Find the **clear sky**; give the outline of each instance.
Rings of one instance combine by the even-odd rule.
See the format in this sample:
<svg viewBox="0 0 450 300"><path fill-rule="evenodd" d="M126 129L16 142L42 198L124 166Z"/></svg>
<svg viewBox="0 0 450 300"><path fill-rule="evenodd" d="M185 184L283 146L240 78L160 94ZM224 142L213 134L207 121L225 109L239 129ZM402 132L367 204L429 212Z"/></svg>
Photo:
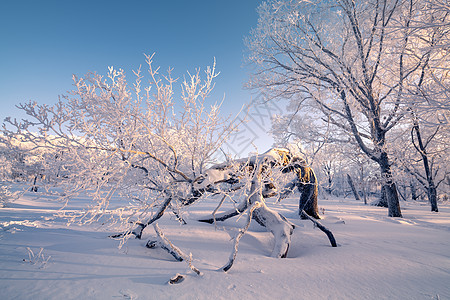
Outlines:
<svg viewBox="0 0 450 300"><path fill-rule="evenodd" d="M165 70L170 66L174 68L176 75L181 75L198 67L203 68L212 64L215 56L218 69L221 73L216 82L216 96L221 99L225 93L225 105L223 109L227 112L238 111L244 102L251 102L252 92L243 90L242 86L247 78L249 69L244 66L245 47L243 39L257 23L256 9L262 0L131 0L127 1L107 0L50 1L46 0L33 1L13 0L0 2L0 120L8 116L22 116L13 105L30 100L51 104L57 100L58 96L72 89L72 74L83 75L89 71L105 74L108 66L123 68L130 76L132 70L145 63L143 53L150 54L156 52L154 63Z"/></svg>

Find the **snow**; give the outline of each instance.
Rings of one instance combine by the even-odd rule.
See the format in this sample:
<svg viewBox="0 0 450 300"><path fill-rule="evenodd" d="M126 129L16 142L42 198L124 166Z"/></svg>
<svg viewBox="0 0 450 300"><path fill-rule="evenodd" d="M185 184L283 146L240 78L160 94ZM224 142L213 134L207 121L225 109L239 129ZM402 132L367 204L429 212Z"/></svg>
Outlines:
<svg viewBox="0 0 450 300"><path fill-rule="evenodd" d="M187 225L181 225L168 213L158 223L168 239L187 254L192 253L193 263L203 274L198 276L190 270L186 262L178 262L161 249L148 249L144 247L148 239L156 237L151 226L145 231L143 240L130 239L120 250L116 241L107 237L114 232L110 227L98 223L87 226L67 225L64 220L55 215L60 205L45 196L38 197L33 193L27 193L0 211L0 290L2 299L388 299L450 299L450 203L440 203L440 213L432 213L427 203L401 202L404 219L388 218L386 209L364 205L352 199L319 199L320 210L324 212L321 222L332 231L340 247L332 248L325 234L314 228L309 220L300 220L297 213L298 195L285 199L278 204L268 201L269 207L280 212L296 225L287 259L270 258L273 247L273 236L254 221L240 242L236 262L228 273L218 270L227 262L233 246L232 238L244 224L246 218L235 218L213 225L197 222L198 218L211 214L219 199L206 199L192 206L186 215ZM70 203L66 209L75 210L81 209L88 199L81 198ZM179 284L171 285L167 282L178 273L187 278Z"/></svg>

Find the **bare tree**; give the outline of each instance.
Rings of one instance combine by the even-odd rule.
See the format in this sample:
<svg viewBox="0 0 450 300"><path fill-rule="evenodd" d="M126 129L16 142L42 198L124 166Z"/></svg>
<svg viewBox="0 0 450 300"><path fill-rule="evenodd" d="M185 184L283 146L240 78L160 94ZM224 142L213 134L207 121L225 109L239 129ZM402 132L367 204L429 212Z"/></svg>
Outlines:
<svg viewBox="0 0 450 300"><path fill-rule="evenodd" d="M437 200L438 196L437 189L448 174L446 158L449 154L448 144L449 116L450 110L449 101L450 83L449 74L450 54L449 50L450 16L450 5L444 1L422 1L421 9L416 12L418 17L411 19L410 38L416 44L415 48L410 50L415 56L425 52L424 62L419 69L418 75L405 86L404 98L409 102L408 113L406 117L410 127L410 133L409 138L416 155L408 153L408 149L399 149L400 154L401 168L415 177L426 192L432 211L438 212ZM404 160L410 155L410 160Z"/></svg>
<svg viewBox="0 0 450 300"><path fill-rule="evenodd" d="M259 8L260 20L247 42L250 50L249 59L255 68L254 75L248 84L252 88L263 89L274 98L279 97L289 98L305 107L321 112L324 120L334 127L347 133L353 142L371 159L379 165L389 209L388 216L401 217L399 202L396 186L392 175L388 132L402 120L408 108L404 100L405 89L419 76L424 65L428 63L427 59L437 47L429 47L424 51L416 51L416 40L412 38L412 22L423 8L421 1L376 0L362 1L324 1L320 0L306 1L285 1L265 1Z"/></svg>
<svg viewBox="0 0 450 300"><path fill-rule="evenodd" d="M162 75L152 66L152 56L145 56L149 74L145 77L140 67L134 74L136 79L133 85L128 85L124 71L110 67L107 75L89 74L81 78L73 76L75 89L53 106L41 105L31 102L17 106L29 115L31 119L20 122L9 117L3 127L3 135L6 142L12 144L17 140L30 146L22 150L25 154L40 150L42 154L42 171L51 184L57 184L64 188L63 200L69 200L82 192L92 196L93 202L83 215L72 216L81 222L91 222L109 214L124 226L132 227L131 221L138 223L154 213L168 208L176 212L181 203L191 191L192 183L213 161L213 155L236 126L232 120L222 118L219 114L220 103L207 104L217 74L214 66L205 71L206 78L202 80L199 69L182 82L180 99L175 99L174 86L176 80L172 78L172 68ZM114 210L109 209L114 195L129 200L114 204ZM142 84L148 79L149 85Z"/></svg>
<svg viewBox="0 0 450 300"><path fill-rule="evenodd" d="M439 195L438 191L440 186L445 183L446 177L449 173L448 164L449 149L448 144L448 124L434 125L437 121L432 113L432 120L423 119L426 115L421 113L421 119L414 113L415 109L411 107L411 114L408 119L411 123L409 128L404 129L405 133L399 133L398 142L405 146L397 148L395 152L396 160L396 166L402 171L408 175L410 184L411 196L414 200L418 198L414 182L418 183L426 195L431 206L431 211L438 212L438 199ZM411 181L413 177L415 182Z"/></svg>
<svg viewBox="0 0 450 300"><path fill-rule="evenodd" d="M245 187L248 191L242 202L236 207L228 211L217 214L217 210L221 205L221 203L212 215L199 221L210 223L221 221L242 214L246 209L248 213L248 220L246 225L235 239L235 250L230 258L229 262L224 268L225 272L229 269L234 261L238 242L247 229L252 218L272 233L275 239L275 244L272 253L272 257L286 257L289 249L292 234L295 226L283 216L267 207L264 199L279 194L282 199L296 187L302 192L299 203L299 213L302 218L310 220L327 235L333 248L337 246L336 240L331 232L318 221L317 190L317 181L314 171L306 165L304 160L285 149L274 148L262 154L217 165L207 170L195 186L198 191L211 191L223 193L227 195L231 192ZM281 174L294 173L296 178L281 188L277 185L283 180L278 180ZM232 186L224 190L220 190L219 183L237 184L236 188Z"/></svg>
<svg viewBox="0 0 450 300"><path fill-rule="evenodd" d="M192 193L182 201L182 205L190 205L209 194L223 195L222 199L212 214L198 220L210 224L226 220L233 217L247 213L248 217L247 225L243 228L235 239L236 244L232 257L223 270L227 271L231 266L236 256L238 241L248 228L252 219L272 233L275 239L275 244L272 253L273 257L283 258L287 256L292 234L295 226L283 216L270 208L265 204L265 199L280 193L281 198L287 195L294 187L298 187L301 192L299 204L299 214L302 218L310 220L327 234L333 248L337 245L332 233L319 222L317 199L317 181L313 170L305 165L305 161L298 157L294 156L286 149L274 148L262 154L234 160L215 165L208 169L193 182ZM155 216L150 218L145 222L137 224L135 229L113 236L118 237L133 235L140 239L145 228L153 223L165 213L162 209ZM232 210L217 213L226 198L233 199L242 199ZM296 178L281 189L279 177L285 173L294 173ZM152 241L151 245L157 243Z"/></svg>
<svg viewBox="0 0 450 300"><path fill-rule="evenodd" d="M189 75L182 84L181 103L175 101L171 71L162 76L152 66L152 56L147 56L150 85L142 88L143 76L140 69L135 72L136 80L131 89L127 84L124 72L111 67L106 78L96 74L88 74L83 78L74 77L75 90L63 98L54 106L40 105L32 102L18 106L32 118L21 122L8 118L3 127L4 141L12 145L17 140L30 146L16 151L27 153L41 153L42 174L48 176L46 190L55 185L63 189L60 199L67 201L80 194L86 194L92 198L92 205L82 214L67 214L70 219L89 224L107 216L110 221L119 223L123 232L112 236L123 242L130 237L142 238L145 229L153 227L157 240L146 243L149 248L160 247L166 250L177 260L186 261L193 272L201 273L192 263L192 257L173 244L156 222L168 212L172 212L182 224L186 224L183 215L186 208L205 196L220 194L224 197L213 214L212 222L224 220L230 217L247 213L248 221L235 240L235 246L229 261L223 269L227 271L232 265L236 256L239 239L246 231L251 220L255 220L273 234L275 241L272 257L286 257L289 247L294 225L277 212L267 207L263 198L275 196L276 189L275 175L293 171L296 175L296 185L303 190L298 213L313 222L328 236L332 245L337 246L332 233L307 213L317 217L317 182L313 171L302 164L303 160L291 157L288 151L274 149L266 153L239 160L231 160L219 165L215 164L212 157L236 126L233 121L219 117L219 104L205 105L214 85L213 80L217 75L214 67L206 70L206 79L202 81L198 72ZM225 198L243 199L231 213L225 212L216 214Z"/></svg>
<svg viewBox="0 0 450 300"><path fill-rule="evenodd" d="M431 206L431 211L438 212L437 199L437 189L435 181L436 174L433 171L433 161L428 160L430 159L429 154L427 150L429 143L434 137L438 133L439 127L436 130L427 140L423 141L422 134L420 128L419 121L415 118L413 127L411 131L411 140L414 147L420 155L423 163L423 168L425 172L426 177L424 178L418 173L411 171L412 174L417 175L417 179L424 185L427 191L427 195ZM426 183L422 180L425 179Z"/></svg>

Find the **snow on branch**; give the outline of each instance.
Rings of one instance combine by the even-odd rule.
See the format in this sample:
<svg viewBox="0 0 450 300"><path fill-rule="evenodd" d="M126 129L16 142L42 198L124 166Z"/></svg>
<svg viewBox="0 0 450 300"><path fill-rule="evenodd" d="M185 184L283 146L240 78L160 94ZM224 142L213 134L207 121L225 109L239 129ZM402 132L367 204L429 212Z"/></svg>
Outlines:
<svg viewBox="0 0 450 300"><path fill-rule="evenodd" d="M11 144L21 142L15 150L25 156L39 155L40 161L37 177L46 178L37 185L50 187L56 185L64 190L64 198L68 199L80 194L88 194L94 202L85 212L84 216L75 216L85 222L95 221L105 215L111 215L110 202L117 198L126 198L130 201L121 207L128 212L121 215L120 223L129 228L129 223L150 225L144 222L152 212L149 208L164 207L159 204L171 199L171 206L176 207L182 199L189 199L193 183L208 165L214 162L213 156L237 125L234 120L220 115L221 102L209 100L217 75L215 64L206 70L204 80L199 69L193 74L188 73L181 84L181 92L177 96L174 85L178 82L172 76L172 68L164 74L152 65L153 55L145 55L148 71L147 76L140 69L134 70L135 82L129 85L124 70L109 67L105 77L93 72L81 77L73 75L75 89L61 97L56 105L52 106L31 102L17 105L29 116L29 120L19 121L11 118L7 119L2 131L5 140ZM149 84L144 87L146 76Z"/></svg>
<svg viewBox="0 0 450 300"><path fill-rule="evenodd" d="M159 244L178 260L181 261L183 260L187 262L190 269L198 275L201 275L201 273L192 263L192 254L187 255L174 245L167 239L157 223L154 223L153 226L157 235L158 241Z"/></svg>

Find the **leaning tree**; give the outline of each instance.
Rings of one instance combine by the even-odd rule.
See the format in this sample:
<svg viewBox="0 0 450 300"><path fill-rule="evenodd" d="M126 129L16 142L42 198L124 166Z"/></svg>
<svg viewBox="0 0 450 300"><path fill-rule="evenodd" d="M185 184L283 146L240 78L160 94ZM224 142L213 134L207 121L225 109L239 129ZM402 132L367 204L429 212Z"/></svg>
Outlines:
<svg viewBox="0 0 450 300"><path fill-rule="evenodd" d="M308 166L302 158L292 155L289 150L274 148L262 154L228 161L224 163L214 165L201 174L192 182L191 191L178 199L182 207L191 205L203 197L210 195L223 195L217 207L210 216L206 216L198 220L199 222L214 223L226 220L235 216L240 216L245 213L247 214L247 222L234 239L235 246L228 262L222 269L227 272L234 263L240 238L245 234L252 220L254 220L273 234L275 241L271 257L285 258L288 252L293 231L296 227L282 215L267 206L264 199L279 194L279 199L286 197L296 186L301 193L299 204L299 216L310 220L327 235L332 246L336 248L337 244L331 231L324 226L318 221L317 190L318 183L314 171ZM147 247L152 248L159 246L166 250L178 260L183 260L188 257L166 240L161 239L160 231L155 222L162 217L169 208L174 195L167 195L165 201L153 215L143 222L135 222L136 228L111 236L115 238L120 238L132 236L141 239L144 231L149 225L153 225L158 236L157 240L151 240L147 242ZM226 198L242 200L235 207L227 211L217 213ZM294 179L281 187L279 183L285 181L279 178L286 173L295 173ZM239 195L239 191L244 192Z"/></svg>

